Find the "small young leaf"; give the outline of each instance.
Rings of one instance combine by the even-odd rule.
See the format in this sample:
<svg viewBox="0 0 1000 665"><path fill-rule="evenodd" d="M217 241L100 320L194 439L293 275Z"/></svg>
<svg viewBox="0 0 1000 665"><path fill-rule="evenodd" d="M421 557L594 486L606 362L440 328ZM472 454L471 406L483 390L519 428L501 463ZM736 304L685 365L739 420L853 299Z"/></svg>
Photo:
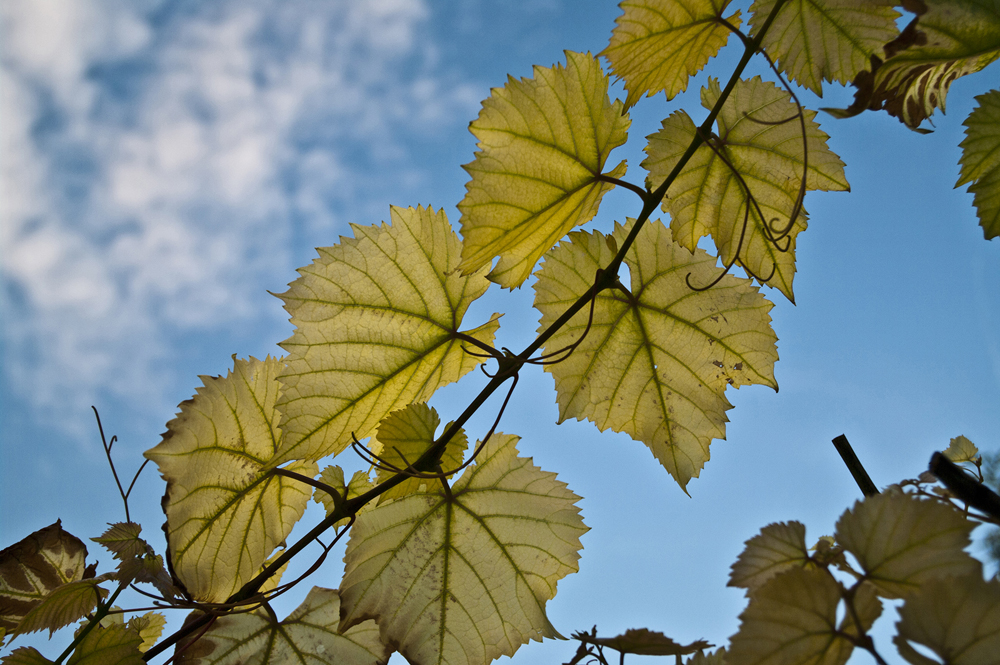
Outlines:
<svg viewBox="0 0 1000 665"><path fill-rule="evenodd" d="M136 630L128 625L114 624L106 627L99 625L94 627L80 643L68 660L67 665L144 665L140 648L144 640Z"/></svg>
<svg viewBox="0 0 1000 665"><path fill-rule="evenodd" d="M107 591L98 585L95 579L88 579L69 583L56 588L28 613L18 625L14 632L18 634L27 633L48 629L51 635L57 630L83 617L95 608L100 600L107 595Z"/></svg>
<svg viewBox="0 0 1000 665"><path fill-rule="evenodd" d="M482 361L462 350L469 344L454 337L470 304L487 290L489 283L480 272L463 278L455 273L462 245L443 212L424 208L391 208L392 226L353 226L355 238L341 238L341 244L318 250L321 257L300 271L300 275L281 296L297 330L281 345L290 352L280 378L285 390L278 401L286 441L271 465L294 459L316 459L345 450L354 434L360 440L372 434L385 416L414 402L426 401L438 388L458 380ZM464 333L490 345L499 326L496 314L489 322Z"/></svg>
<svg viewBox="0 0 1000 665"><path fill-rule="evenodd" d="M551 474L534 466L529 458L517 457L516 436L494 433L472 465L466 469L450 491L407 495L360 516L351 531L341 589L344 606L342 627L349 627L370 616L378 622L383 641L394 645L414 665L453 663L483 664L503 655L512 655L522 643L558 635L545 614L545 603L555 595L558 580L577 569L581 536L586 530L575 504L579 499Z"/></svg>
<svg viewBox="0 0 1000 665"><path fill-rule="evenodd" d="M162 442L144 455L158 464L167 485L163 506L167 517L167 535L173 572L197 601L222 602L258 572L260 565L286 537L303 513L311 494L311 487L297 480L270 474L265 468L280 446L281 436L275 404L279 390L277 378L282 362L269 357L263 361L234 359L234 369L225 377L201 377L204 383L193 399L182 403L179 416L168 423ZM311 478L318 472L314 462L297 462L285 468Z"/></svg>
<svg viewBox="0 0 1000 665"><path fill-rule="evenodd" d="M631 291L624 288L603 291L595 298L592 327L580 343L590 316L586 307L550 338L544 347L547 354L580 342L568 359L544 366L555 378L561 422L569 418L589 419L600 428L623 432L646 444L683 489L708 460L711 440L725 438L726 411L732 407L725 396L726 387L760 383L777 389L772 370L778 355L768 313L772 306L748 280L726 275L709 291L693 291L688 284L707 284L719 275L716 259L697 247L693 254L670 239L670 231L658 220L646 223L625 258L631 274ZM609 263L612 256L600 233L573 232L568 240L548 253L535 286L535 305L542 313L540 329L549 327L571 303L591 289L597 269ZM614 234L622 244L635 220L631 219L625 227L616 224Z"/></svg>
<svg viewBox="0 0 1000 665"><path fill-rule="evenodd" d="M738 632L733 636L725 658L726 665L841 665L847 661L855 645L838 633L836 619L837 609L841 596L837 583L826 570L794 568L774 577L751 594L748 606L740 616L741 624Z"/></svg>
<svg viewBox="0 0 1000 665"><path fill-rule="evenodd" d="M440 419L436 411L421 402L392 413L381 423L375 438L382 447L382 461L403 470L415 461L432 445ZM419 491L434 491L441 486L438 479L414 478L408 479L379 496L380 504ZM461 466L468 442L464 429L459 431L446 446L441 458L441 467L443 471L453 470ZM396 473L388 469L378 469L377 483L385 482Z"/></svg>
<svg viewBox="0 0 1000 665"><path fill-rule="evenodd" d="M970 534L975 524L966 519L956 509L936 501L922 500L898 492L875 495L858 502L841 516L836 525L836 540L856 558L867 579L875 585L881 595L890 598L903 598L929 580L940 576L980 573L982 565L963 550L971 543Z"/></svg>
<svg viewBox="0 0 1000 665"><path fill-rule="evenodd" d="M566 51L567 66L534 67L534 78L517 80L510 78L504 88L494 88L470 130L479 141L474 161L464 167L472 177L463 200L459 204L463 239L462 261L458 268L466 275L490 264L497 255L500 259L487 278L506 288L519 287L530 274L539 258L571 229L594 218L603 195L615 186L599 179L610 151L625 142L630 121L620 102L612 103L608 96L609 80L593 55ZM625 161L605 175L620 177L625 174Z"/></svg>
<svg viewBox="0 0 1000 665"><path fill-rule="evenodd" d="M658 631L651 631L644 628L627 630L623 634L610 638L586 638L586 642L596 644L616 650L623 654L631 654L657 656L677 656L688 655L712 646L707 641L699 640L688 645L682 645Z"/></svg>
<svg viewBox="0 0 1000 665"><path fill-rule="evenodd" d="M978 449L967 437L961 435L952 439L948 448L943 453L948 459L957 464L964 462L970 462L980 455Z"/></svg>
<svg viewBox="0 0 1000 665"><path fill-rule="evenodd" d="M167 599L174 598L179 594L164 566L162 557L152 553L148 553L142 556L125 559L119 565L115 578L120 584L147 583L154 585L159 592Z"/></svg>
<svg viewBox="0 0 1000 665"><path fill-rule="evenodd" d="M354 473L349 483L345 483L344 472L340 467L331 465L324 468L320 475L319 480L339 492L341 497L345 497L349 500L366 492L374 487L373 483L368 472L359 470ZM317 488L313 495L313 500L324 506L327 514L331 514L336 509L336 504L332 496L328 493ZM361 507L359 514L375 507L382 498L381 496ZM346 518L334 524L334 528L338 529L349 522L351 518ZM368 448L372 448L371 442Z"/></svg>
<svg viewBox="0 0 1000 665"><path fill-rule="evenodd" d="M728 586L741 587L753 591L775 575L791 568L804 566L810 560L805 541L805 526L798 522L776 523L764 527L758 535L746 541L746 547L732 566Z"/></svg>
<svg viewBox="0 0 1000 665"><path fill-rule="evenodd" d="M148 612L141 616L131 618L128 622L128 626L137 632L142 639L142 643L138 647L139 651L144 653L151 647L156 644L166 624L166 618L162 613L156 612Z"/></svg>
<svg viewBox="0 0 1000 665"><path fill-rule="evenodd" d="M208 631L189 647L179 646L180 662L186 665L223 665L305 663L312 665L385 665L392 650L380 642L377 627L373 621L366 621L344 632L337 631L340 620L340 601L337 591L314 586L300 606L284 621L274 624L262 613L249 613L219 617Z"/></svg>
<svg viewBox="0 0 1000 665"><path fill-rule="evenodd" d="M780 70L787 73L794 81L822 96L822 81L834 81L845 84L851 81L858 72L867 69L872 55L881 55L883 45L895 38L898 33L895 22L900 14L892 7L899 3L895 0L791 0L782 7L763 38L762 45L768 54L776 60ZM776 0L756 0L751 8L751 34L755 34L773 9Z"/></svg>
<svg viewBox="0 0 1000 665"><path fill-rule="evenodd" d="M726 43L731 33L724 20L735 28L740 26L740 14L738 10L724 19L722 15L730 0L626 0L620 3L624 14L618 17L608 46L599 55L607 58L616 77L624 80L628 94L625 104L626 108L633 106L643 95L652 96L663 90L668 100L687 89L689 77L701 70L710 58L716 55Z"/></svg>
<svg viewBox="0 0 1000 665"><path fill-rule="evenodd" d="M56 587L84 579L87 550L82 541L62 529L61 522L57 522L35 532L18 542L0 551L0 628L12 631L32 608L36 606Z"/></svg>
<svg viewBox="0 0 1000 665"><path fill-rule="evenodd" d="M961 175L955 187L970 183L969 191L973 193L979 219L987 240L1000 236L1000 90L993 90L975 98L979 104L963 123L966 127L966 137L962 142Z"/></svg>
<svg viewBox="0 0 1000 665"><path fill-rule="evenodd" d="M111 552L116 559L121 559L140 556L152 551L148 544L143 539L139 538L142 528L139 524L129 522L112 524L108 530L98 538L91 538L91 540L102 545Z"/></svg>
<svg viewBox="0 0 1000 665"><path fill-rule="evenodd" d="M720 647L713 652L706 654L702 652L695 654L686 661L685 665L726 665L726 647Z"/></svg>
<svg viewBox="0 0 1000 665"><path fill-rule="evenodd" d="M923 645L936 653L946 665L977 665L998 662L1000 651L1000 581L995 579L985 583L979 573L955 577L940 578L929 581L907 599L899 611L900 620L897 625L898 634L893 638L902 656L915 665L936 662L919 654L908 642L912 641Z"/></svg>

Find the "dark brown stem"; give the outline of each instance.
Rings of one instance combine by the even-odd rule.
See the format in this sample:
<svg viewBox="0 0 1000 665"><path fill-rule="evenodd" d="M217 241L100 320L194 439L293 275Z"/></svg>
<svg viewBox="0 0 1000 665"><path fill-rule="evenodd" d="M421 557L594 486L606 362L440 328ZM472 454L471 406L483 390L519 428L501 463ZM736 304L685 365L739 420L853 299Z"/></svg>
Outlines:
<svg viewBox="0 0 1000 665"><path fill-rule="evenodd" d="M865 497L876 495L880 493L854 452L845 435L842 434L833 439L833 443L855 480Z"/></svg>

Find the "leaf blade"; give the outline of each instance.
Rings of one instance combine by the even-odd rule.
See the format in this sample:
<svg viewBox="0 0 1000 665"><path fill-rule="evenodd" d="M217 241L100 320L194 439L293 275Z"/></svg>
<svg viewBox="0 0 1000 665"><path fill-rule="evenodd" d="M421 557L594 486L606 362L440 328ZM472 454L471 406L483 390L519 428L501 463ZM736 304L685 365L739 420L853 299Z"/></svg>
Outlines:
<svg viewBox="0 0 1000 665"><path fill-rule="evenodd" d="M1000 90L993 90L975 98L979 106L973 110L964 122L966 138L959 144L962 149L960 178L955 186L969 184L968 190L974 194L974 202L985 237L987 241L1000 235L1000 128Z"/></svg>

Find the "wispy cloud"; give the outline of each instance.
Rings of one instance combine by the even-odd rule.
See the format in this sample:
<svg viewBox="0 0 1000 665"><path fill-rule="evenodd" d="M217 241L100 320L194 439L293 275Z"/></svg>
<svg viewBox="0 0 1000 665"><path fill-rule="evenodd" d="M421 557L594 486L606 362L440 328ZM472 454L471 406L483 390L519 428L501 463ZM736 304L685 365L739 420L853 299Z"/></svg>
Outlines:
<svg viewBox="0 0 1000 665"><path fill-rule="evenodd" d="M0 196L4 377L30 405L73 427L98 392L106 391L140 407L162 408L162 377L153 380L181 333L216 330L261 319L252 304L263 290L289 281L293 239L324 234L330 243L340 215L362 205L373 172L387 182L404 178L415 168L406 151L406 137L473 114L476 100L469 87L443 80L425 26L429 11L423 0L172 3L148 4L86 0L11 0L2 4L2 190Z"/></svg>

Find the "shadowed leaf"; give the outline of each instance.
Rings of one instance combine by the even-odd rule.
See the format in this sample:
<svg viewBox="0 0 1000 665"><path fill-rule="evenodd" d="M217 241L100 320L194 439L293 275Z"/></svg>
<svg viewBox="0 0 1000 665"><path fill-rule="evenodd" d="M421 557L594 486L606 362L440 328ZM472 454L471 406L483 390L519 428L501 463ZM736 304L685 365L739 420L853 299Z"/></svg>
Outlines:
<svg viewBox="0 0 1000 665"><path fill-rule="evenodd" d="M1000 236L1000 90L993 90L975 98L979 104L963 123L966 127L966 137L962 142L961 175L955 187L970 183L969 191L973 193L979 219L987 240Z"/></svg>
<svg viewBox="0 0 1000 665"><path fill-rule="evenodd" d="M746 541L746 547L732 566L728 586L741 587L752 591L777 574L794 567L802 567L810 560L805 541L805 526L798 522L770 524L762 529L760 534Z"/></svg>

